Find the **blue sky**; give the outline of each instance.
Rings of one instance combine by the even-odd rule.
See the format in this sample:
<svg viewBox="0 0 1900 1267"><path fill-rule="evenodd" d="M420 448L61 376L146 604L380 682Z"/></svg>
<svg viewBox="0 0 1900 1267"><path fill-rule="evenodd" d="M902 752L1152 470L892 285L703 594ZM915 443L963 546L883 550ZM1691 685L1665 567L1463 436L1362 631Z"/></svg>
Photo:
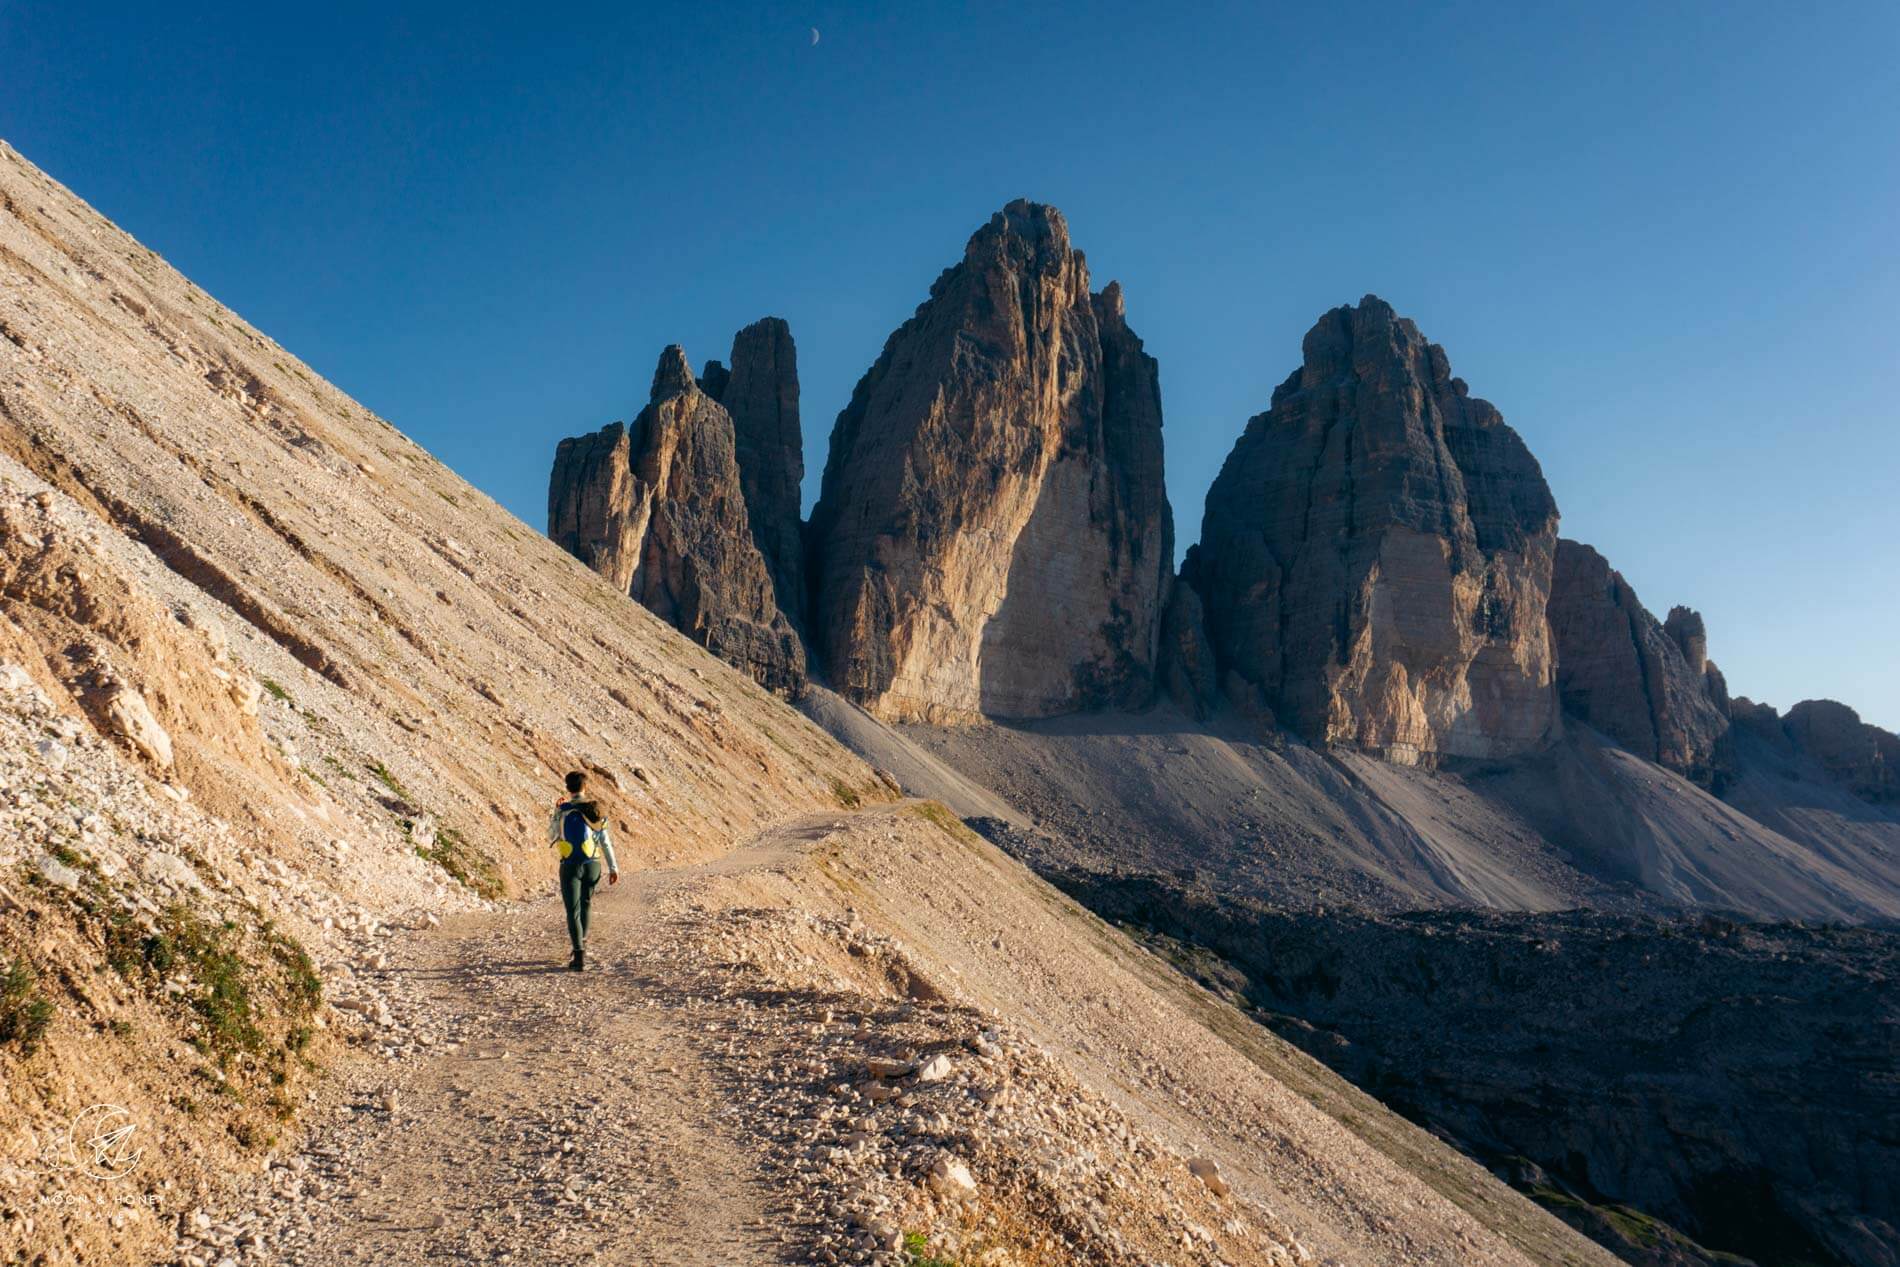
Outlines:
<svg viewBox="0 0 1900 1267"><path fill-rule="evenodd" d="M1455 370L1502 409L1542 461L1572 535L1599 546L1659 616L1676 601L1701 608L1733 690L1778 704L1831 695L1900 728L1899 471L1900 6L1748 4L1121 5L155 5L0 1L0 136L539 529L555 440L638 412L661 345L724 358L736 327L769 312L791 320L802 367L810 492L849 389L975 227L1012 196L1063 207L1099 285L1122 280L1132 323L1162 365L1170 488L1183 544L1196 538L1205 489L1242 425L1298 361L1301 335L1324 309L1376 291L1446 346Z"/></svg>

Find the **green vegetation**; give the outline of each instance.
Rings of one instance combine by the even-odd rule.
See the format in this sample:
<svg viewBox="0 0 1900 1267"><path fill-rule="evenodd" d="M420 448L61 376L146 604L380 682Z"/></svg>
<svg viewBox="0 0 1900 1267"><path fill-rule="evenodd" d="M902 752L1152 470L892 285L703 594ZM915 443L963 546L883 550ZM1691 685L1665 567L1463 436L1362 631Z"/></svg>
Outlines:
<svg viewBox="0 0 1900 1267"><path fill-rule="evenodd" d="M287 703L291 702L291 697L285 688L271 678L260 678L260 684L265 691L278 701Z"/></svg>
<svg viewBox="0 0 1900 1267"><path fill-rule="evenodd" d="M24 1055L31 1055L37 1048L54 1015L54 1005L40 994L36 974L24 960L15 960L0 975L0 1043L15 1043Z"/></svg>
<svg viewBox="0 0 1900 1267"><path fill-rule="evenodd" d="M1690 1253L1709 1263L1748 1267L1752 1260L1701 1246L1672 1226L1629 1206L1618 1204L1595 1205L1549 1186L1537 1186L1528 1189L1528 1195L1539 1204L1562 1216L1565 1210L1574 1212L1567 1222L1594 1223L1605 1228L1630 1247L1679 1254ZM1602 1240L1602 1236L1591 1233L1594 1239Z"/></svg>
<svg viewBox="0 0 1900 1267"><path fill-rule="evenodd" d="M931 823L947 834L959 840L974 839L974 833L954 813L938 801L925 801L910 807L913 813Z"/></svg>
<svg viewBox="0 0 1900 1267"><path fill-rule="evenodd" d="M114 912L104 928L106 962L123 977L143 984L154 994L162 992L166 979L187 975L192 982L185 996L205 1027L198 1045L223 1068L239 1055L262 1055L270 1046L260 1025L264 1015L255 988L275 995L279 1009L291 1027L285 1046L297 1051L310 1040L305 1022L315 1013L321 1001L321 980L303 947L264 922L255 933L274 974L258 974L240 953L246 940L242 929L232 920L214 921L178 904L164 910L149 930L141 928L125 912Z"/></svg>
<svg viewBox="0 0 1900 1267"><path fill-rule="evenodd" d="M371 762L365 767L392 793L407 804L416 804L392 773L380 762Z"/></svg>
<svg viewBox="0 0 1900 1267"><path fill-rule="evenodd" d="M954 1260L938 1256L930 1250L926 1236L922 1232L905 1232L903 1239L903 1249L906 1256L907 1267L958 1267Z"/></svg>
<svg viewBox="0 0 1900 1267"><path fill-rule="evenodd" d="M418 856L439 866L452 877L484 898L501 897L503 888L500 876L492 861L471 846L457 828L444 825L438 828L433 845L415 847ZM405 831L411 830L411 824L405 819Z"/></svg>
<svg viewBox="0 0 1900 1267"><path fill-rule="evenodd" d="M841 779L833 778L831 782L831 790L841 806L847 809L856 809L861 802L861 798L858 792L847 785Z"/></svg>

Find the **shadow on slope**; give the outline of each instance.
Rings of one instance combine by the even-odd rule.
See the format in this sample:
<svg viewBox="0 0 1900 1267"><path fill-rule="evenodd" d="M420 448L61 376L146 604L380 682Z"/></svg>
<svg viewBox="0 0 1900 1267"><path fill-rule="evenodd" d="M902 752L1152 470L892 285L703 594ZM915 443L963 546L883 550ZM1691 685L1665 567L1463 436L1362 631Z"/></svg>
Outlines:
<svg viewBox="0 0 1900 1267"><path fill-rule="evenodd" d="M1280 912L1153 876L1069 875L1056 881L1106 919L1149 931L1186 971L1244 998L1261 1021L1416 1121L1448 1136L1566 1216L1603 1221L1591 1230L1621 1252L1643 1248L1637 1215L1583 1217L1586 1207L1630 1206L1682 1228L1706 1245L1766 1264L1839 1263L1886 1267L1900 1238L1900 1101L1889 1078L1900 1015L1891 987L1900 964L1900 934L1890 930L1597 914L1433 912L1393 916Z"/></svg>
<svg viewBox="0 0 1900 1267"><path fill-rule="evenodd" d="M916 793L940 797L967 817L996 817L1038 828L1021 843L1043 865L1216 877L1224 892L1302 909L1345 904L1383 910L1459 907L1536 911L1585 907L1633 912L1693 907L1767 918L1862 920L1900 917L1900 815L1867 804L1779 754L1738 745L1738 778L1726 802L1671 771L1634 757L1578 723L1541 755L1510 762L1454 762L1435 772L1396 766L1348 752L1323 752L1237 717L1196 724L1167 705L1140 713L1086 714L1044 721L947 727L870 723L841 700L816 719Z"/></svg>

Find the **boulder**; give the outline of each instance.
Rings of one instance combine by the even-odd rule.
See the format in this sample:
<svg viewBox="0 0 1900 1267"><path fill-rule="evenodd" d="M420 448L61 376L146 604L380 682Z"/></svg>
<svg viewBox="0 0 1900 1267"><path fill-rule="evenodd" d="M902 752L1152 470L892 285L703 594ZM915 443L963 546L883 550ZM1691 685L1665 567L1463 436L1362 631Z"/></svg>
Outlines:
<svg viewBox="0 0 1900 1267"><path fill-rule="evenodd" d="M809 624L838 691L885 719L959 721L981 716L1040 717L1099 707L1140 705L1152 695L1162 599L1172 564L1172 520L1163 484L1157 368L1127 325L1118 286L1092 296L1085 259L1071 247L1065 220L1054 208L1017 200L970 238L962 261L942 274L914 316L893 334L838 419L809 533L817 599Z"/></svg>
<svg viewBox="0 0 1900 1267"><path fill-rule="evenodd" d="M1593 548L1567 539L1558 543L1549 607L1550 624L1557 651L1557 676L1563 708L1629 750L1710 786L1718 782L1724 762L1720 748L1729 720L1709 695L1705 641L1699 616L1689 620L1673 612L1675 631L1669 631L1648 612L1622 576ZM1692 665L1681 650L1685 642L1695 650L1702 664Z"/></svg>
<svg viewBox="0 0 1900 1267"><path fill-rule="evenodd" d="M917 1067L914 1077L917 1083L931 1083L941 1081L951 1076L954 1071L954 1063L947 1055L940 1053L929 1058Z"/></svg>
<svg viewBox="0 0 1900 1267"><path fill-rule="evenodd" d="M40 854L36 863L38 874L48 883L69 892L78 890L81 883L81 877L78 871L48 854Z"/></svg>
<svg viewBox="0 0 1900 1267"><path fill-rule="evenodd" d="M928 1172L928 1183L931 1189L941 1197L952 1200L963 1200L976 1195L977 1184L967 1164L952 1154L945 1152L938 1155Z"/></svg>
<svg viewBox="0 0 1900 1267"><path fill-rule="evenodd" d="M1188 1162L1189 1171L1215 1196L1222 1197L1229 1195L1231 1189L1221 1172L1218 1162L1211 1158L1195 1157Z"/></svg>
<svg viewBox="0 0 1900 1267"><path fill-rule="evenodd" d="M1304 364L1275 390L1269 409L1250 420L1208 494L1195 578L1223 687L1310 741L1359 748L1402 764L1433 763L1441 756L1498 757L1535 750L1560 727L1545 612L1558 512L1535 458L1495 409L1452 376L1445 353L1376 296L1323 315L1304 340Z"/></svg>
<svg viewBox="0 0 1900 1267"><path fill-rule="evenodd" d="M796 694L806 676L803 648L777 604L771 577L751 533L736 457L733 422L724 409L698 387L682 349L672 345L661 355L648 404L629 429L616 422L595 435L563 440L557 449L549 496L549 536L667 622L770 688Z"/></svg>
<svg viewBox="0 0 1900 1267"><path fill-rule="evenodd" d="M159 771L168 771L173 763L173 748L170 735L159 723L143 695L136 689L122 682L112 682L104 689L101 707L107 729Z"/></svg>

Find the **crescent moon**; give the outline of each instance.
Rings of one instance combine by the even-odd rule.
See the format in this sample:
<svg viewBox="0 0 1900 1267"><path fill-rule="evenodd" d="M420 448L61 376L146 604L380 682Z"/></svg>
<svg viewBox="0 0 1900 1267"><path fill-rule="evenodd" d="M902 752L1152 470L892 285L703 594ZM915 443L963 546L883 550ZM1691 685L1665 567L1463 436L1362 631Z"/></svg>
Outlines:
<svg viewBox="0 0 1900 1267"><path fill-rule="evenodd" d="M811 46L817 46L820 42L820 33L816 27L810 28L810 42Z"/></svg>

